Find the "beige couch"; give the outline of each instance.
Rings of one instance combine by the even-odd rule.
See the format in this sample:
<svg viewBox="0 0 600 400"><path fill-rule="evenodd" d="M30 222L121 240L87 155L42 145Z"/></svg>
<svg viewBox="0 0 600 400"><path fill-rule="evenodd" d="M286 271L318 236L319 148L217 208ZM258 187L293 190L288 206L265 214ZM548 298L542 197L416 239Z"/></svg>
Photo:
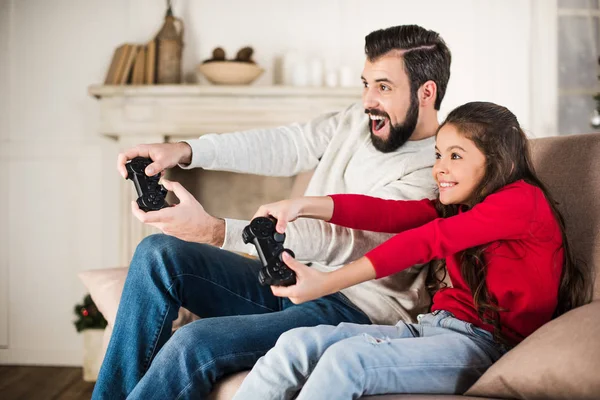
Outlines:
<svg viewBox="0 0 600 400"><path fill-rule="evenodd" d="M574 310L545 325L504 356L484 374L464 396L432 395L390 395L373 397L381 400L434 399L516 398L521 399L600 399L600 279L595 284L594 299L592 303ZM531 140L535 166L540 177L549 187L559 203L567 224L567 230L575 255L586 262L590 269L600 272L600 134L589 134L537 139ZM100 309L112 326L126 271L126 267L117 269L85 272L80 275ZM217 400L230 399L247 373L243 372L225 378L216 387L210 399ZM177 323L184 323L190 320L190 315L183 311ZM301 190L308 176L302 176L294 189Z"/></svg>

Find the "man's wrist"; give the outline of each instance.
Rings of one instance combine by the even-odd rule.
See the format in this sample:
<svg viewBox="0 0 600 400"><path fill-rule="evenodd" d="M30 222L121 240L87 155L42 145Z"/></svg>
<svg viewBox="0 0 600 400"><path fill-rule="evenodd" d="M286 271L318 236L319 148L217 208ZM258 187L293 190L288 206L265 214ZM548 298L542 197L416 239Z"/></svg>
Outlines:
<svg viewBox="0 0 600 400"><path fill-rule="evenodd" d="M186 142L178 142L176 145L180 147L182 150L182 156L180 157L179 164L181 164L184 166L188 166L192 161L192 149L190 145Z"/></svg>
<svg viewBox="0 0 600 400"><path fill-rule="evenodd" d="M225 239L226 223L224 219L220 218L215 218L212 229L212 239L210 244L219 248L223 246Z"/></svg>

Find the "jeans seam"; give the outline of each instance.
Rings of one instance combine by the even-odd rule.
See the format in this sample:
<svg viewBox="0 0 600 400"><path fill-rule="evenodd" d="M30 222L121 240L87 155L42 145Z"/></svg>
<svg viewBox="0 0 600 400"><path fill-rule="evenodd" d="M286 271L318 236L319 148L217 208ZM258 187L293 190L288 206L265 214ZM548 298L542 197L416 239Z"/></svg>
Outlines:
<svg viewBox="0 0 600 400"><path fill-rule="evenodd" d="M150 365L150 361L155 353L156 348L158 344L158 340L164 328L166 318L168 314L168 310L170 309L170 306L167 306L166 310L162 313L162 323L160 324L160 328L153 338L153 345L151 350L149 354L147 355L143 365L143 373L145 374L148 370Z"/></svg>
<svg viewBox="0 0 600 400"><path fill-rule="evenodd" d="M437 367L439 366L444 367L448 367L465 368L466 367L475 369L483 367L488 367L492 364L488 363L474 364L455 364L443 363L445 364L437 363L421 363L423 364L399 365L394 364L392 365L367 367L364 367L365 371L370 370L374 370L382 368L387 368L404 369L418 367Z"/></svg>
<svg viewBox="0 0 600 400"><path fill-rule="evenodd" d="M270 349L267 349L263 351L240 352L231 354L227 354L219 357L215 357L201 365L189 375L194 376L198 371L211 364L214 364L217 359L227 359L237 357L241 355L252 355L258 352L266 353ZM184 393L191 387L193 383L193 378L180 392L174 400L179 400Z"/></svg>
<svg viewBox="0 0 600 400"><path fill-rule="evenodd" d="M272 309L261 304L255 302L230 290L227 288L213 281L203 277L191 274L180 274L171 276L171 279L176 278L187 276L202 280L209 283L214 285L237 297L246 301L252 304L265 309L272 312L278 311L279 310ZM175 283L176 282L172 282L170 286L167 289L169 292Z"/></svg>

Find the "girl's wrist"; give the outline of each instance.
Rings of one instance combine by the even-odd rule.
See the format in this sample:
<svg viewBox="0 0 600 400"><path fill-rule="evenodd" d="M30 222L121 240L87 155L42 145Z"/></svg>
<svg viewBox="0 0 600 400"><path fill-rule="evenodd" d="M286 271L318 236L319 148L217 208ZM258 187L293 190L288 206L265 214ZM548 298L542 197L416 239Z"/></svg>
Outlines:
<svg viewBox="0 0 600 400"><path fill-rule="evenodd" d="M324 286L332 293L340 291L344 289L369 280L376 279L376 273L373 265L367 257L364 256L359 259L343 266L329 273Z"/></svg>
<svg viewBox="0 0 600 400"><path fill-rule="evenodd" d="M327 292L327 295L338 292L348 287L349 286L344 286L340 284L340 278L339 274L334 273L339 270L326 273L326 278L324 284L325 291Z"/></svg>
<svg viewBox="0 0 600 400"><path fill-rule="evenodd" d="M300 198L300 203L298 215L300 217L318 219L326 221L330 220L333 212L333 201L331 197L327 196L323 196L321 197L304 197Z"/></svg>
<svg viewBox="0 0 600 400"><path fill-rule="evenodd" d="M307 217L307 213L310 208L310 197L301 197L297 199L294 200L298 202L298 217Z"/></svg>

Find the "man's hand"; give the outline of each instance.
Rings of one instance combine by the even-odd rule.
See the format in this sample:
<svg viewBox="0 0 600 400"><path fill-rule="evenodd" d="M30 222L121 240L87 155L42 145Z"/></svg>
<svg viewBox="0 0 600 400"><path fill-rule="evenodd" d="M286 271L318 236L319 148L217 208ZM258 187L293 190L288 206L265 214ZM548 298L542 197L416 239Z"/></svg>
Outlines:
<svg viewBox="0 0 600 400"><path fill-rule="evenodd" d="M327 279L329 274L309 267L301 263L290 256L287 252L283 252L282 258L286 265L296 273L296 284L287 287L281 286L271 286L273 294L280 297L288 297L294 304L298 304L313 300L324 296L333 293L328 286Z"/></svg>
<svg viewBox="0 0 600 400"><path fill-rule="evenodd" d="M137 219L146 224L156 227L165 234L170 235L189 242L206 243L221 247L224 240L225 226L225 222L208 214L201 205L180 183L169 181L163 178L160 182L166 189L173 192L181 202L176 205L156 211L144 212L140 210L136 202L132 202L132 212Z"/></svg>
<svg viewBox="0 0 600 400"><path fill-rule="evenodd" d="M140 157L150 158L153 162L145 170L146 175L151 176L161 173L165 170L173 167L180 163L183 164L189 164L191 161L192 151L190 146L183 141L178 143L167 143L145 144L138 145L118 155L117 168L123 178L127 178L127 173L125 165L127 161L139 156Z"/></svg>

